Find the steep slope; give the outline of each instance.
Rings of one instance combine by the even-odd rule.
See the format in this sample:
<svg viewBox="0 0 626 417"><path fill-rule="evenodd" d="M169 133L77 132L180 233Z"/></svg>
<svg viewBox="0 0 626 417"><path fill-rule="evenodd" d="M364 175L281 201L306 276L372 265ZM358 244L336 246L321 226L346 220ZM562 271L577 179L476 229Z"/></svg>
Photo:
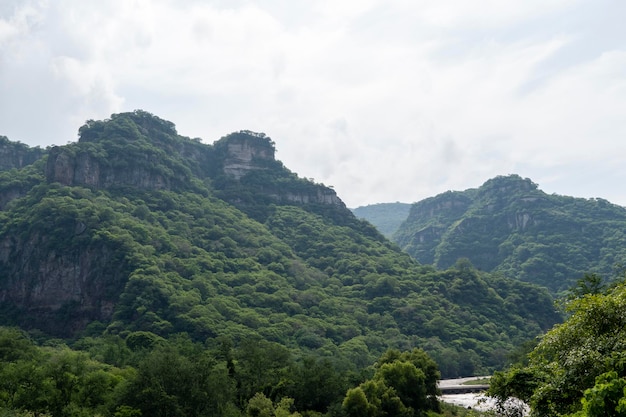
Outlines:
<svg viewBox="0 0 626 417"><path fill-rule="evenodd" d="M449 192L415 203L406 221L395 234L394 239L405 251L420 262L433 264L439 268L447 268L461 258L467 258L480 270L499 272L510 277L548 287L554 293L570 288L585 272L594 272L610 277L618 267L626 262L626 209L600 199L583 199L543 193L531 180L512 175L491 179L478 188L459 192Z"/></svg>
<svg viewBox="0 0 626 417"><path fill-rule="evenodd" d="M38 147L32 148L24 144L17 142L11 142L6 136L0 136L0 172L15 169L19 169L32 164L44 156L46 151Z"/></svg>
<svg viewBox="0 0 626 417"><path fill-rule="evenodd" d="M0 211L11 200L24 195L36 184L42 180L42 176L41 169L42 159L46 154L46 150L37 147L33 148L21 143L16 143L9 141L5 136L0 136Z"/></svg>
<svg viewBox="0 0 626 417"><path fill-rule="evenodd" d="M211 146L178 135L173 124L143 111L114 115L106 121L89 121L81 129L79 142L51 149L45 159L14 173L0 176L0 194L12 180L31 186L24 195L11 198L0 213L0 319L62 337L101 333L125 335L135 331L150 332L166 338L182 332L212 345L225 338L236 344L258 339L277 342L300 354L307 352L339 359L358 368L372 363L387 348L423 347L443 364L445 376L466 375L502 366L511 347L545 330L559 319L546 290L482 273L461 262L443 272L415 263L367 222L356 219L331 188L300 178L274 159L274 143L263 134L244 131L228 135Z"/></svg>
<svg viewBox="0 0 626 417"><path fill-rule="evenodd" d="M412 204L396 202L397 203L383 203L364 206L352 209L353 214L357 217L366 220L372 224L386 237L390 239L407 218Z"/></svg>

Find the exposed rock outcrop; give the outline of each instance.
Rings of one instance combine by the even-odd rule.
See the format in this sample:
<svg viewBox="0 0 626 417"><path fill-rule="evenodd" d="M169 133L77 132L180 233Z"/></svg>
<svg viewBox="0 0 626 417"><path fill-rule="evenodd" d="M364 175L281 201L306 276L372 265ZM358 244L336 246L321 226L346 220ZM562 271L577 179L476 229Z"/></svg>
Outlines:
<svg viewBox="0 0 626 417"><path fill-rule="evenodd" d="M239 179L252 170L267 169L267 161L275 162L275 148L270 140L265 138L265 135L247 131L236 134L230 135L226 143L226 157L223 163L223 169L225 173Z"/></svg>
<svg viewBox="0 0 626 417"><path fill-rule="evenodd" d="M22 319L27 327L37 327L52 334L67 336L94 320L107 321L111 319L114 304L116 300L112 294L117 294L122 288L127 276L126 263L120 261L114 249L106 245L79 247L72 251L56 251L49 236L41 236L36 233L24 240L14 237L6 237L0 244L0 264L11 269L3 271L4 280L0 286L0 302L5 305L11 305L24 312ZM67 233L72 234L82 233L81 225L68 225Z"/></svg>
<svg viewBox="0 0 626 417"><path fill-rule="evenodd" d="M262 133L257 133L249 131L242 131L226 136L215 144L218 154L223 155L223 173L239 181L248 174L257 171L274 170L279 176L289 172L283 167L281 163L275 160L275 149L273 141ZM289 188L278 188L274 183L260 184L256 191L268 195L276 201L282 203L309 204L318 204L339 206L345 208L345 205L332 188L306 180L294 178L282 184L289 184Z"/></svg>
<svg viewBox="0 0 626 417"><path fill-rule="evenodd" d="M149 170L149 164L130 164L124 168L103 164L94 156L86 152L80 152L75 155L69 149L62 147L54 147L50 152L46 167L46 178L48 182L57 182L69 186L85 186L95 188L107 188L125 186L147 189L170 189L173 183L182 183L187 180L181 175L167 176L155 170ZM154 161L154 166L158 166L161 161Z"/></svg>
<svg viewBox="0 0 626 417"><path fill-rule="evenodd" d="M283 201L301 204L308 204L312 203L317 204L322 204L342 206L344 205L343 201L338 197L335 191L329 188L319 185L315 190L309 193L287 193L282 196Z"/></svg>
<svg viewBox="0 0 626 417"><path fill-rule="evenodd" d="M120 294L136 267L124 255L125 247L109 236L119 236L117 232L102 231L103 217L98 214L99 203L90 206L87 190L69 190L59 186L77 186L109 191L106 195L123 196L135 189L148 190L170 190L176 193L200 191L199 199L212 193L253 216L261 217L271 204L299 204L323 215L337 215L340 219L346 206L331 188L298 177L276 161L274 143L262 134L244 131L227 136L212 146L177 135L171 124L144 112L115 115L108 121L90 121L79 130L81 136L78 142L48 149L46 162L41 164L28 189L44 180L54 189L67 193L67 200L52 195L32 200L45 218L37 225L25 217L16 232L10 232L0 236L0 304L14 310L27 327L36 327L55 335L70 336L93 320L111 321L116 298L111 294ZM0 190L0 208L12 199L26 194L7 186ZM86 205L73 212L67 208L68 201ZM212 188L205 187L210 181Z"/></svg>

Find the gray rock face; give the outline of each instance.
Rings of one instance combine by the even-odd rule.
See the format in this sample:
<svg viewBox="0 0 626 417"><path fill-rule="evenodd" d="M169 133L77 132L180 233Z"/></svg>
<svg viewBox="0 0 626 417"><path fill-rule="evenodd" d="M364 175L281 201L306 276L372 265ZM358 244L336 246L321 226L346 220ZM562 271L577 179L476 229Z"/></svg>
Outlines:
<svg viewBox="0 0 626 417"><path fill-rule="evenodd" d="M288 193L282 196L283 201L302 204L308 204L312 203L334 205L343 206L344 204L342 200L337 196L335 191L331 189L319 186L315 192L309 193Z"/></svg>
<svg viewBox="0 0 626 417"><path fill-rule="evenodd" d="M47 218L46 224L54 223L55 231L45 233L34 226L20 236L5 235L0 243L0 302L10 305L37 321L37 327L52 334L71 335L93 320L105 322L111 320L116 300L112 294L119 294L134 269L124 257L124 248L117 243L106 239L81 239L92 231L88 226L77 220L62 222ZM333 190L326 186L297 178L276 161L273 141L263 136L243 133L223 142L218 149L197 143L155 143L132 153L81 143L49 149L44 174L46 182L69 186L82 186L94 189L109 189L124 187L152 190L181 190L193 179L203 180L219 175L219 169L238 180L251 173L273 170L266 184L262 184L256 191L281 203L314 204L345 206ZM17 195L4 190L0 195L0 206ZM273 182L274 173L284 179L285 183Z"/></svg>
<svg viewBox="0 0 626 417"><path fill-rule="evenodd" d="M269 141L266 146L263 142L256 140L256 137L246 138L239 137L230 140L227 146L227 156L224 162L224 172L227 174L239 179L249 172L254 170L265 169L261 162L264 161L275 161L275 150Z"/></svg>
<svg viewBox="0 0 626 417"><path fill-rule="evenodd" d="M169 178L156 172L152 172L142 166L129 166L124 169L118 169L103 165L94 157L84 151L73 156L66 148L56 147L50 151L46 168L46 178L48 182L58 182L64 185L73 186L86 186L96 188L109 188L119 186L130 186L145 189L170 189L172 180L184 181L184 178Z"/></svg>
<svg viewBox="0 0 626 417"><path fill-rule="evenodd" d="M0 287L0 302L11 304L32 314L38 322L38 327L53 334L71 334L93 320L107 321L111 319L115 300L109 294L116 294L123 285L125 264L117 260L115 251L107 245L80 247L73 251L54 251L54 244L49 238L35 233L26 239L7 237L0 244L0 264L11 267ZM73 234L79 234L85 231L79 223L66 232ZM70 306L73 313L71 317L66 317L60 322L63 310Z"/></svg>
<svg viewBox="0 0 626 417"><path fill-rule="evenodd" d="M223 172L239 180L250 172L266 170L275 162L275 149L272 142L263 135L246 132L247 133L229 137L226 146L226 154L223 164ZM279 202L284 203L309 204L320 204L333 205L345 207L345 205L333 189L320 184L311 183L297 190L285 190L272 187L266 193Z"/></svg>

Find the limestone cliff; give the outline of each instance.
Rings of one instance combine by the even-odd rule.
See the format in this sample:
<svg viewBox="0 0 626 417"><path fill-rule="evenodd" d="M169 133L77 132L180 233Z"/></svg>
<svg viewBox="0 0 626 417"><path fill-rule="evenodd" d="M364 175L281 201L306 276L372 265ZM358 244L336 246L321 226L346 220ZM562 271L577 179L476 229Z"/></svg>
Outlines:
<svg viewBox="0 0 626 417"><path fill-rule="evenodd" d="M181 176L168 176L155 170L151 170L147 165L138 163L129 165L122 169L118 166L100 162L97 158L86 152L73 153L68 148L56 147L51 149L46 166L46 178L48 182L57 182L67 186L84 186L96 188L106 188L126 186L147 189L170 189L173 182L184 182L185 178ZM155 167L160 161L154 161Z"/></svg>
<svg viewBox="0 0 626 417"><path fill-rule="evenodd" d="M268 168L267 162L275 162L275 149L272 141L263 134L247 131L242 131L237 134L233 134L228 136L223 144L226 148L225 157L223 163L223 169L224 173L233 177L238 180L251 171L266 169Z"/></svg>
<svg viewBox="0 0 626 417"><path fill-rule="evenodd" d="M249 185L255 193L264 195L279 203L308 204L315 204L330 205L345 208L345 205L333 189L320 184L316 184L308 180L299 178L284 167L280 162L275 160L275 151L274 142L264 134L247 131L241 131L228 135L215 143L216 152L222 161L223 173L232 179L236 180L239 185ZM228 200L237 203L242 203L241 196L231 196Z"/></svg>
<svg viewBox="0 0 626 417"><path fill-rule="evenodd" d="M0 259L2 282L0 286L0 303L22 311L21 324L30 327L35 326L44 331L59 335L69 336L93 320L107 321L111 319L117 292L121 291L128 274L127 266L119 249L103 243L84 246L76 246L72 251L64 250L55 242L61 240L70 241L80 234L85 232L83 224L77 223L72 225L68 224L63 236L54 237L47 234L34 233L26 236L5 236L0 242Z"/></svg>
<svg viewBox="0 0 626 417"><path fill-rule="evenodd" d="M105 121L89 121L81 128L79 142L48 149L46 159L26 174L24 168L10 178L0 179L0 210L11 210L11 220L0 229L0 308L14 312L21 324L34 326L56 335L72 335L93 320L110 321L119 296L138 268L138 262L162 246L172 252L181 239L160 241L163 235L147 239L147 223L151 210L162 210L165 214L158 221L152 216L152 224L174 222L184 231L184 222L179 222L180 211L174 208L180 195L195 199L193 207L201 207L203 199L224 200L257 220L270 212L275 204L297 204L310 211L347 222L353 221L352 216L331 188L298 177L275 159L274 143L262 134L244 131L227 136L211 146L178 135L172 124L141 111L116 115ZM118 204L126 207L133 198L138 199L133 209L118 216L112 207ZM12 153L5 166L16 167L28 160ZM194 209L192 218L215 215ZM222 247L212 240L203 250L210 251L213 244ZM134 251L142 252L140 257L129 256ZM133 244L134 238L148 240ZM118 224L120 217L126 218L126 223Z"/></svg>
<svg viewBox="0 0 626 417"><path fill-rule="evenodd" d="M345 207L345 205L341 199L337 195L335 191L327 187L320 185L318 185L308 192L302 192L298 193L294 192L288 192L282 195L277 196L281 201L302 204L311 204L311 203L341 206Z"/></svg>
<svg viewBox="0 0 626 417"><path fill-rule="evenodd" d="M201 178L215 174L215 164L210 146L178 135L173 124L144 111L114 115L110 121L89 121L79 130L80 136L78 143L51 148L44 174L48 182L56 182L70 186L85 186L97 189L105 189L125 187L158 190L187 189L193 176Z"/></svg>

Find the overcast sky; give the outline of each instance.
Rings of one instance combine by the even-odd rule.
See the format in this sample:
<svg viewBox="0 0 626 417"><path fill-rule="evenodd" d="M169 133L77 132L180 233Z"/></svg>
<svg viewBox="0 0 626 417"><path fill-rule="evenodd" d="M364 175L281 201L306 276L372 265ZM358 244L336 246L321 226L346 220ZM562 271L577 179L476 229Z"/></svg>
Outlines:
<svg viewBox="0 0 626 417"><path fill-rule="evenodd" d="M545 192L589 198L601 197L626 207L626 0L112 0L0 0L0 135L32 145L60 145L77 140L77 129L88 119L106 119L113 113L143 109L176 124L179 134L211 143L230 132L246 129L265 133L276 142L277 158L298 175L332 186L349 207L381 202L413 202L445 191L472 188L497 175L517 174L533 179Z"/></svg>

